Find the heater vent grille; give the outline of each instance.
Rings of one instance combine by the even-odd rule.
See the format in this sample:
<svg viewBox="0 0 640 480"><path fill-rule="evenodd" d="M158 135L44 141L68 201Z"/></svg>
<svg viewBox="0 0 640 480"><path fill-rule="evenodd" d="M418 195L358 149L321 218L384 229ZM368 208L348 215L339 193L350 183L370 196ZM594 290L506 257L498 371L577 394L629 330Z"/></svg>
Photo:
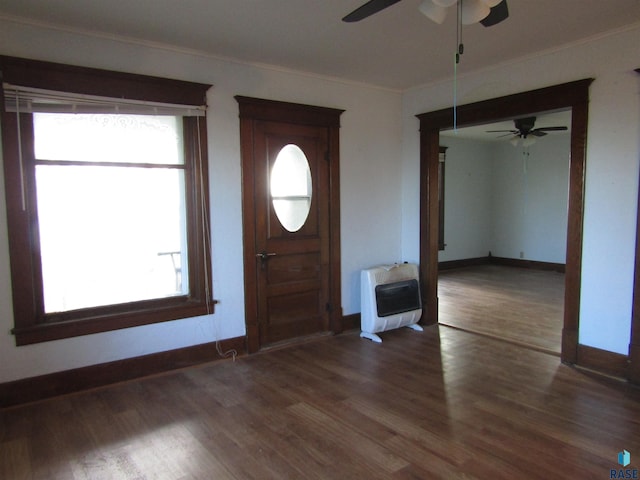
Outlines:
<svg viewBox="0 0 640 480"><path fill-rule="evenodd" d="M384 317L417 309L421 307L418 281L414 279L379 285L375 286L375 292L377 311L378 316Z"/></svg>

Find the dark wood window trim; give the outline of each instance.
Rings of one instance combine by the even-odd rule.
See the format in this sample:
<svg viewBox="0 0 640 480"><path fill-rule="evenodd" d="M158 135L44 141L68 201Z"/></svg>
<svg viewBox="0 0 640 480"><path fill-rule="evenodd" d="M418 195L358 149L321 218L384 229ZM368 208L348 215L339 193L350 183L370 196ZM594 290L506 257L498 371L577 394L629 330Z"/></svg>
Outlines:
<svg viewBox="0 0 640 480"><path fill-rule="evenodd" d="M2 136L14 317L16 344L23 345L202 315L213 312L211 293L208 289L211 284L210 247L202 219L208 214L207 130L205 117L184 117L185 177L187 196L187 220L189 280L189 295L72 311L66 314L45 315L42 297L42 274L40 265L33 160L33 132L31 114L20 114L20 131L22 146L18 145L18 122L16 113L7 113L2 100ZM205 105L209 85L29 60L12 57L0 57L3 82L19 86L90 95L183 105ZM24 182L20 181L19 147L23 149ZM23 183L27 208L22 209Z"/></svg>
<svg viewBox="0 0 640 480"><path fill-rule="evenodd" d="M438 179L439 187L439 202L438 206L439 212L438 237L438 247L439 251L444 251L446 246L445 241L445 173L446 153L447 147L440 146L439 149Z"/></svg>
<svg viewBox="0 0 640 480"><path fill-rule="evenodd" d="M466 105L457 106L457 125L461 127L508 119L537 112L571 109L572 114L571 131L571 149L565 289L565 300L564 323L562 338L562 361L569 363L577 363L582 251L582 230L584 206L584 187L589 91L593 79L586 79ZM452 128L454 123L453 107L441 110L417 115L420 121L420 254L422 295L425 303L424 323L438 323L437 279L438 275L438 159L440 130Z"/></svg>

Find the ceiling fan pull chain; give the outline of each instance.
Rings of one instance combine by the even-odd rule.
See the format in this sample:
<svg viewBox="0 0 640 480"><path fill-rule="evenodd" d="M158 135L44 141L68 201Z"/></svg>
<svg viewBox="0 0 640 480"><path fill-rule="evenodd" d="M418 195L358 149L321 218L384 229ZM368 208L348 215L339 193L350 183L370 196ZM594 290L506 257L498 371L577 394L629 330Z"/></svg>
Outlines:
<svg viewBox="0 0 640 480"><path fill-rule="evenodd" d="M457 52L455 56L454 69L453 95L453 125L454 133L457 133L457 65L459 61L459 55Z"/></svg>
<svg viewBox="0 0 640 480"><path fill-rule="evenodd" d="M460 57L464 51L464 46L462 42L462 4L463 0L459 0L456 5L457 9L456 35L457 46L456 57L456 63L460 63Z"/></svg>
<svg viewBox="0 0 640 480"><path fill-rule="evenodd" d="M453 125L454 133L457 133L457 67L460 61L460 57L464 51L464 47L462 41L462 25L461 21L462 3L463 0L459 0L457 3L456 42L456 47L454 67L453 96Z"/></svg>

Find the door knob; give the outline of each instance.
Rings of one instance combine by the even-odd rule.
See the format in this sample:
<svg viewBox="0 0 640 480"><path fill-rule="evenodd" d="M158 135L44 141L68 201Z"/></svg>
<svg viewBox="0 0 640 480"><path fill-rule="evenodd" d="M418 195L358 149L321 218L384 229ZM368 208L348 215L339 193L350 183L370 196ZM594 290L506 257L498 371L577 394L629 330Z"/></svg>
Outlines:
<svg viewBox="0 0 640 480"><path fill-rule="evenodd" d="M256 254L256 257L260 258L261 260L265 261L270 257L275 256L278 254L274 253L261 252L261 253Z"/></svg>
<svg viewBox="0 0 640 480"><path fill-rule="evenodd" d="M257 255L255 256L261 260L261 269L265 270L268 258L276 255L276 253L268 253L263 251L263 252L255 254Z"/></svg>

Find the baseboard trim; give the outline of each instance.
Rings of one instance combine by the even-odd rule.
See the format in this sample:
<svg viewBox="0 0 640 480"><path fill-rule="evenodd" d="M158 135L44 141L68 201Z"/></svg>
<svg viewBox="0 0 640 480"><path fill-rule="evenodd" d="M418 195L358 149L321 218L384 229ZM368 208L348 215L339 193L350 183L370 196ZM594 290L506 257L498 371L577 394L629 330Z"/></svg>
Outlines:
<svg viewBox="0 0 640 480"><path fill-rule="evenodd" d="M586 368L601 373L623 379L627 379L628 357L629 356L592 347L579 344L577 350L577 359L576 366Z"/></svg>
<svg viewBox="0 0 640 480"><path fill-rule="evenodd" d="M548 262L501 257L489 256L446 261L438 262L438 270L445 270L490 264L532 269L565 273L565 264Z"/></svg>
<svg viewBox="0 0 640 480"><path fill-rule="evenodd" d="M628 369L627 373L629 381L635 384L640 385L640 345L635 344L631 343L629 349L629 362Z"/></svg>
<svg viewBox="0 0 640 480"><path fill-rule="evenodd" d="M539 261L499 257L489 256L489 263L491 264L509 266L520 268L524 268L548 271L554 271L562 273L565 273L566 264Z"/></svg>
<svg viewBox="0 0 640 480"><path fill-rule="evenodd" d="M478 257L474 258L461 259L457 260L443 261L438 263L438 270L445 270L475 266L482 265L488 265L490 257Z"/></svg>
<svg viewBox="0 0 640 480"><path fill-rule="evenodd" d="M225 359L219 353L215 342L203 344L131 358L49 374L0 384L0 409L41 400L52 397L90 389L200 364ZM234 349L239 356L246 354L246 337L236 337L220 341L218 347L223 353Z"/></svg>
<svg viewBox="0 0 640 480"><path fill-rule="evenodd" d="M342 327L343 331L356 330L361 330L361 313L353 313L355 314L346 315L342 316Z"/></svg>

